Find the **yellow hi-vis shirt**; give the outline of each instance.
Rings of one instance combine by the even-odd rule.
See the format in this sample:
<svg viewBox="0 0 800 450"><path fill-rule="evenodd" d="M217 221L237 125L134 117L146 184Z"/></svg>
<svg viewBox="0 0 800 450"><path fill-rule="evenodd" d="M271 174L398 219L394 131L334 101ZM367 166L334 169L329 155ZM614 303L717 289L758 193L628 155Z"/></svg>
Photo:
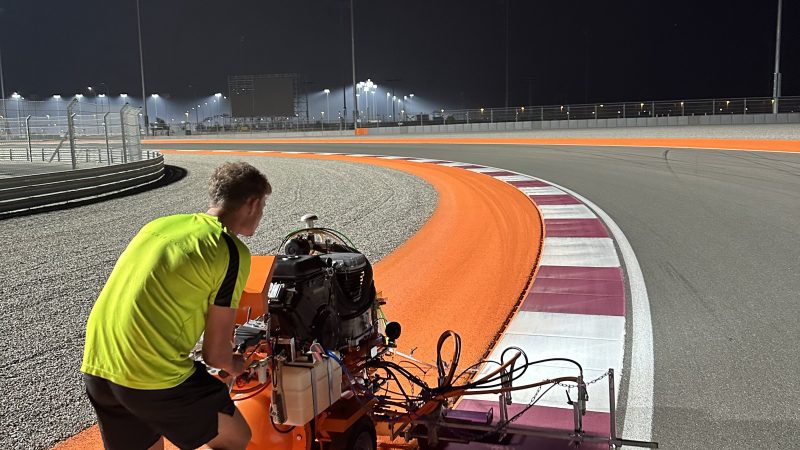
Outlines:
<svg viewBox="0 0 800 450"><path fill-rule="evenodd" d="M88 319L83 360L81 371L129 388L150 390L170 388L179 385L194 372L194 363L187 357L204 330L209 304L237 308L250 270L250 253L245 244L227 231L216 217L202 213L167 216L154 220L143 227L121 255L94 306Z"/></svg>

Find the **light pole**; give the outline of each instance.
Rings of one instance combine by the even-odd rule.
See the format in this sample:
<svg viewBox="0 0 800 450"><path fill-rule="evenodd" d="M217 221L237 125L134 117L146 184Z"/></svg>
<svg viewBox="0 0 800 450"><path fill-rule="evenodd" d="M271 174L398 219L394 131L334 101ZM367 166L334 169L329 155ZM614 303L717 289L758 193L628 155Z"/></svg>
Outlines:
<svg viewBox="0 0 800 450"><path fill-rule="evenodd" d="M56 104L56 108L57 112L56 117L56 122L58 121L58 117L60 117L60 107L61 95L57 94L56 94L52 96Z"/></svg>
<svg viewBox="0 0 800 450"><path fill-rule="evenodd" d="M155 116L155 122L157 125L158 121L158 116L157 101L159 97L160 96L156 93L155 93L150 96L152 97L154 102Z"/></svg>
<svg viewBox="0 0 800 450"><path fill-rule="evenodd" d="M778 0L777 26L776 29L776 44L775 65L775 69L773 83L773 114L777 114L779 109L779 101L781 94L781 84L780 61L780 53L782 6L782 0Z"/></svg>
<svg viewBox="0 0 800 450"><path fill-rule="evenodd" d="M3 67L2 62L2 52L0 49L0 100L2 100L3 106L3 116L5 117L7 116L5 95L4 84Z"/></svg>
<svg viewBox="0 0 800 450"><path fill-rule="evenodd" d="M386 94L386 116L390 116L389 113L389 101L392 93L388 92ZM387 121L388 123L388 120Z"/></svg>
<svg viewBox="0 0 800 450"><path fill-rule="evenodd" d="M110 106L107 101L102 99L106 99L106 94L99 94L98 97L99 98L101 99L101 107L104 100L106 103L106 107L107 105L109 110L110 108ZM103 112L105 112L105 108L104 107Z"/></svg>
<svg viewBox="0 0 800 450"><path fill-rule="evenodd" d="M139 0L136 1L137 19L138 39L139 49L142 93L144 112L144 120L146 135L148 132L148 117L146 99L145 79L144 72L142 42L140 11Z"/></svg>
<svg viewBox="0 0 800 450"><path fill-rule="evenodd" d="M505 0L505 44L505 102L504 106L507 110L509 101L509 14L510 0Z"/></svg>
<svg viewBox="0 0 800 450"><path fill-rule="evenodd" d="M361 119L360 100L361 93L367 92L366 91L366 82L358 82L356 86L357 93L356 98L357 102L356 103L356 109L358 112L358 118ZM368 100L367 98L366 107L368 113Z"/></svg>
<svg viewBox="0 0 800 450"><path fill-rule="evenodd" d="M353 98L354 104L357 104L356 81L355 49L354 38L354 0L350 0L350 11L351 45L352 76L353 90ZM354 120L354 130L357 134L357 129L358 127L356 119L358 114L358 108L356 107L353 114Z"/></svg>
<svg viewBox="0 0 800 450"><path fill-rule="evenodd" d="M327 88L323 90L323 92L326 96L326 112L328 113L325 115L329 117L329 99L330 89L327 89Z"/></svg>
<svg viewBox="0 0 800 450"><path fill-rule="evenodd" d="M393 95L392 98L392 117L395 122L396 122L395 106L397 99L397 97Z"/></svg>
<svg viewBox="0 0 800 450"><path fill-rule="evenodd" d="M408 108L408 109L413 116L413 111L411 101L411 99L416 95L412 93L407 97L409 97Z"/></svg>
<svg viewBox="0 0 800 450"><path fill-rule="evenodd" d="M372 97L373 101L372 106L373 117L377 122L378 118L376 104L376 100L375 95L377 91L378 87L378 85L377 84L373 84L372 89Z"/></svg>
<svg viewBox="0 0 800 450"><path fill-rule="evenodd" d="M92 86L88 86L87 88L87 92L90 97L94 94L94 90ZM95 104L94 112L96 115L97 111L97 99L95 95L95 99L94 106Z"/></svg>
<svg viewBox="0 0 800 450"><path fill-rule="evenodd" d="M217 103L217 107L216 116L219 116L221 99L222 98L222 94L220 93L216 93L214 94L215 98L215 102Z"/></svg>
<svg viewBox="0 0 800 450"><path fill-rule="evenodd" d="M13 92L11 96L12 98L16 100L16 104L17 116L18 128L20 125L20 105L19 101L23 97L16 92Z"/></svg>
<svg viewBox="0 0 800 450"><path fill-rule="evenodd" d="M376 86L370 79L366 79L368 81L360 83L362 86L362 90L365 94L365 107L367 114L367 121L369 121L371 116L370 111L369 94L373 87Z"/></svg>

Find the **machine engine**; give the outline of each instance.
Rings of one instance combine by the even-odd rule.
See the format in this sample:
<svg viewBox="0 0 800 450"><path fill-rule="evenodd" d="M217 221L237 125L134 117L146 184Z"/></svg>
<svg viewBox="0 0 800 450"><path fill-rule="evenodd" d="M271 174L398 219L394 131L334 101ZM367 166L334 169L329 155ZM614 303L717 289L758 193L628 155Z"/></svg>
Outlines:
<svg viewBox="0 0 800 450"><path fill-rule="evenodd" d="M271 329L275 337L294 338L297 344L302 345L318 341L325 349L336 350L357 345L360 340L372 334L376 326L376 296L371 265L365 256L343 241L342 237L328 229L307 228L287 237L282 246L285 254L277 256L268 295L268 308L273 322Z"/></svg>

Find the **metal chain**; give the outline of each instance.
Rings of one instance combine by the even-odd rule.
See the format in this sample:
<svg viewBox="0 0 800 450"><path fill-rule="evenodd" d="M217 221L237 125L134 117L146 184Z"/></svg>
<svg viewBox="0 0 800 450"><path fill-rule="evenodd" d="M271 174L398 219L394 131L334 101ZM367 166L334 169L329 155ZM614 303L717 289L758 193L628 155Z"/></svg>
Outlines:
<svg viewBox="0 0 800 450"><path fill-rule="evenodd" d="M605 373L594 379L585 383L587 387L600 381L608 377L610 372L606 371ZM557 383L557 385L566 388L570 390L577 388L577 385L569 385L562 383Z"/></svg>

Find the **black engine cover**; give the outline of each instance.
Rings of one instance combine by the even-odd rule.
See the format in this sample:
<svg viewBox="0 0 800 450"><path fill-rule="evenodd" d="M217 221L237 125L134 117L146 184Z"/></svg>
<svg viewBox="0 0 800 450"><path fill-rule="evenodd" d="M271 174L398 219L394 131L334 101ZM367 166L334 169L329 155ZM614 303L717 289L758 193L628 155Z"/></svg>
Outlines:
<svg viewBox="0 0 800 450"><path fill-rule="evenodd" d="M302 343L309 343L316 340L326 349L335 349L340 335L340 319L333 305L331 281L327 274L323 263L318 256L292 256L278 255L276 259L272 281L269 291L269 311L278 322L279 334L285 337L293 337Z"/></svg>

